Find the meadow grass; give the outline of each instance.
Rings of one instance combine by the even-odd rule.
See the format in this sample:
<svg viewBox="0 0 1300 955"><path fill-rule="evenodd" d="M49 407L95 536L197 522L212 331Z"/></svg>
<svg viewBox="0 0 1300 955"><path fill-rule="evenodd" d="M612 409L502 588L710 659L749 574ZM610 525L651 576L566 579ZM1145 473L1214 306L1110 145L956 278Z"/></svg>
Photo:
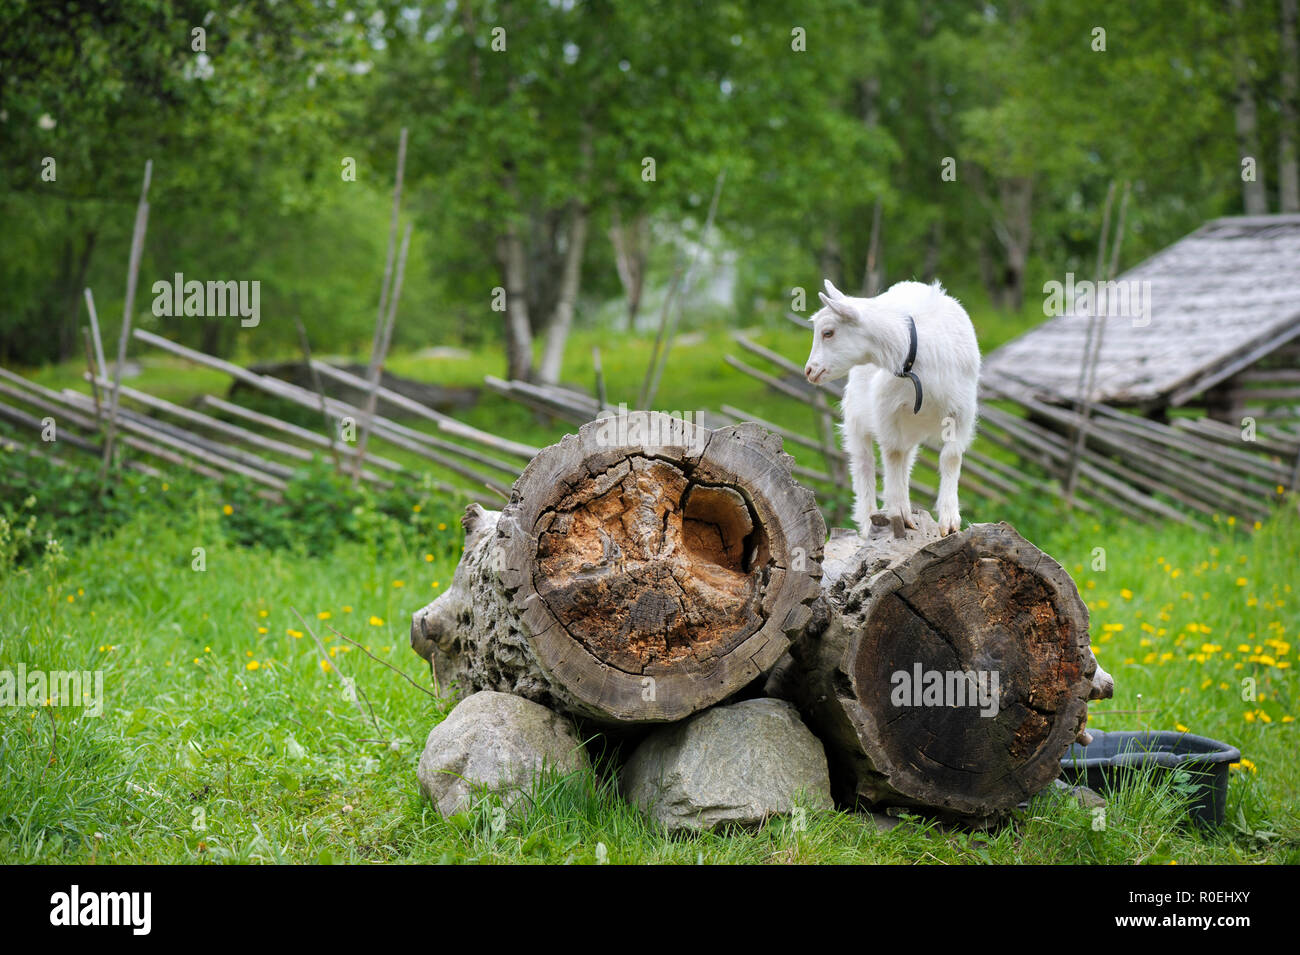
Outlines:
<svg viewBox="0 0 1300 955"><path fill-rule="evenodd" d="M1061 511L1053 500L1019 499L1001 509L964 499L967 520L1006 520L1067 567L1090 607L1094 649L1117 681L1114 700L1091 704L1092 728L1185 730L1236 744L1245 758L1232 774L1227 825L1210 833L1188 826L1169 776L1140 776L1111 796L1101 828L1095 814L1049 792L996 832L963 832L911 815L886 832L863 813L809 812L804 827L780 818L752 831L669 838L657 832L618 797L608 759L591 771L541 781L522 812L502 818L491 797L461 816L442 820L419 795L414 769L426 736L451 704L431 697L332 633L334 627L424 687L432 684L428 667L408 649L409 615L448 586L461 549L458 501L435 496L401 519L359 506L347 515L354 539L275 547L242 544L255 502L180 478L140 489L149 503L103 532L92 531L20 566L0 559L0 669L102 670L105 712L96 718L77 706L0 707L0 862L386 862L910 862L955 863L1300 862L1294 637L1300 622L1294 590L1300 565L1300 519L1291 500L1258 529L1217 521L1210 533ZM699 329L675 349L656 408L691 412L731 404L812 435L811 413L727 368L728 331ZM566 379L590 384L590 345L600 343L611 399L634 403L651 344L633 337L612 346L594 331L575 334ZM571 428L486 393L465 420L543 446ZM459 360L396 355L388 366L400 374L450 384L479 384L484 373L501 374L499 353L482 348ZM224 388L224 380L191 374L185 363L146 352L142 388L181 402ZM808 338L793 327L754 329L753 338L800 361ZM50 387L83 387L75 363L37 374ZM821 466L817 453L788 447L805 464ZM296 609L319 636L328 656L322 657ZM339 676L355 680L357 701L348 698ZM194 570L195 547L204 547L205 570ZM1008 338L1015 324L1006 319L994 332Z"/></svg>
<svg viewBox="0 0 1300 955"><path fill-rule="evenodd" d="M228 543L219 495L172 489L191 496L170 518L142 513L113 533L7 573L0 587L0 667L104 671L104 713L96 718L75 705L0 709L0 860L24 862L437 861L633 862L1179 862L1300 861L1294 722L1296 684L1289 641L1298 619L1282 569L1297 565L1297 520L1285 514L1249 537L1227 528L1213 539L1171 527L1139 534L1099 524L1061 525L1045 545L1074 572L1093 610L1095 644L1117 681L1115 700L1092 705L1092 727L1188 729L1238 745L1246 757L1231 778L1228 825L1210 834L1184 824L1168 777L1141 778L1112 797L1100 830L1090 812L1048 793L998 832L968 833L909 816L891 831L879 832L870 815L811 811L800 831L790 819L775 819L758 830L668 839L619 799L608 766L539 784L524 813L503 819L490 798L462 816L442 820L419 795L414 769L426 735L449 708L333 634L333 627L424 686L431 683L427 667L407 647L409 614L448 585L460 549L459 529L451 508L433 507L414 523L376 521L373 536L315 556ZM1107 570L1091 570L1094 546L1107 546ZM1257 700L1241 700L1242 676L1257 680ZM330 673L295 608L323 641ZM192 570L194 546L206 547L206 570ZM338 675L355 679L357 703L344 694Z"/></svg>

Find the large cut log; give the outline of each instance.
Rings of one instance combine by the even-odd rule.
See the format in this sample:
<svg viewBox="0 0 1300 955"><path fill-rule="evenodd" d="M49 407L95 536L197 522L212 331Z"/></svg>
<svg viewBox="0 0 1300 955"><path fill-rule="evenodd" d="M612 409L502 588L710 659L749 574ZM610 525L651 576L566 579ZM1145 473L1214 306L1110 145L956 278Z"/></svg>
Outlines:
<svg viewBox="0 0 1300 955"><path fill-rule="evenodd" d="M605 725L668 722L686 717L734 694L771 669L812 616L810 606L818 597L825 526L811 492L794 481L780 438L750 423L713 430L659 413L633 412L594 421L538 454L515 482L509 504L499 513L471 505L462 521L467 535L464 553L448 592L412 616L412 647L433 663L441 681L458 680L462 689L510 692Z"/></svg>
<svg viewBox="0 0 1300 955"><path fill-rule="evenodd" d="M1111 695L1109 677L1098 667L1089 644L1088 611L1066 570L1004 523L975 525L943 538L930 515L917 510L917 527L900 537L880 513L865 537L838 531L825 548L823 594L810 623L768 681L767 692L796 701L827 747L836 795L842 803L920 807L948 817L987 819L1001 815L1051 783L1059 773L1059 759L1085 728L1088 699Z"/></svg>

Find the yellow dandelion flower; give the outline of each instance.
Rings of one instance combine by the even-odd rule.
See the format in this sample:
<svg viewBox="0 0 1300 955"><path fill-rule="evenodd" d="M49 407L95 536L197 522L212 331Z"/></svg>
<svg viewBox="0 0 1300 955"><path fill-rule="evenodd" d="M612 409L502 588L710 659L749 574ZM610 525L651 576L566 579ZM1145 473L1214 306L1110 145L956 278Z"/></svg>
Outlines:
<svg viewBox="0 0 1300 955"><path fill-rule="evenodd" d="M249 661L246 665L246 670L253 671L257 670L261 667L258 661L254 659Z"/></svg>
<svg viewBox="0 0 1300 955"><path fill-rule="evenodd" d="M1249 723L1254 723L1256 720L1256 715L1254 711L1248 711L1243 714L1244 720Z"/></svg>
<svg viewBox="0 0 1300 955"><path fill-rule="evenodd" d="M1235 771L1245 770L1253 774L1258 773L1254 763L1248 759L1242 758L1240 762L1230 764L1229 769Z"/></svg>
<svg viewBox="0 0 1300 955"><path fill-rule="evenodd" d="M447 524L440 522L438 525L438 530L443 531L447 530Z"/></svg>
<svg viewBox="0 0 1300 955"><path fill-rule="evenodd" d="M437 581L433 581L431 584L431 588L435 589L439 587L441 582Z"/></svg>
<svg viewBox="0 0 1300 955"><path fill-rule="evenodd" d="M426 553L424 556L424 560L427 562L431 562L435 559L431 553Z"/></svg>
<svg viewBox="0 0 1300 955"><path fill-rule="evenodd" d="M1289 723L1294 722L1294 717L1290 715L1285 715L1281 717L1281 723Z"/></svg>
<svg viewBox="0 0 1300 955"><path fill-rule="evenodd" d="M223 506L222 510L223 514L228 516L233 514L233 507L228 504Z"/></svg>
<svg viewBox="0 0 1300 955"><path fill-rule="evenodd" d="M1238 587L1243 587L1247 586L1248 582L1246 578L1242 577L1238 577L1235 582Z"/></svg>
<svg viewBox="0 0 1300 955"><path fill-rule="evenodd" d="M1130 589L1125 588L1121 590L1121 597L1126 600L1130 600L1133 596L1133 593Z"/></svg>
<svg viewBox="0 0 1300 955"><path fill-rule="evenodd" d="M326 660L322 660L318 662L323 672L329 672L332 668L331 664Z"/></svg>
<svg viewBox="0 0 1300 955"><path fill-rule="evenodd" d="M1176 730L1181 733L1186 733L1190 732L1189 728L1180 723L1176 723L1175 726Z"/></svg>
<svg viewBox="0 0 1300 955"><path fill-rule="evenodd" d="M384 626L384 620L377 616L372 615L369 619L369 624L373 626Z"/></svg>
<svg viewBox="0 0 1300 955"><path fill-rule="evenodd" d="M395 588L400 588L404 587L404 580L396 580L391 584Z"/></svg>
<svg viewBox="0 0 1300 955"><path fill-rule="evenodd" d="M328 611L322 611L317 614L318 619L323 620L327 620L331 619L332 614Z"/></svg>
<svg viewBox="0 0 1300 955"><path fill-rule="evenodd" d="M350 605L345 605L341 608L344 613L351 613L353 609Z"/></svg>
<svg viewBox="0 0 1300 955"><path fill-rule="evenodd" d="M412 509L414 513L420 513L423 507L419 504L415 504Z"/></svg>
<svg viewBox="0 0 1300 955"><path fill-rule="evenodd" d="M264 626L257 627L257 632L260 634L264 634L268 633L268 628Z"/></svg>
<svg viewBox="0 0 1300 955"><path fill-rule="evenodd" d="M1272 724L1272 719L1266 712L1261 709L1258 712L1259 719L1266 724Z"/></svg>
<svg viewBox="0 0 1300 955"><path fill-rule="evenodd" d="M265 618L269 615L267 610L263 609L258 611L258 616L261 618Z"/></svg>
<svg viewBox="0 0 1300 955"><path fill-rule="evenodd" d="M286 630L287 635L291 636L295 639L300 639L303 637L303 633L300 631L292 628Z"/></svg>

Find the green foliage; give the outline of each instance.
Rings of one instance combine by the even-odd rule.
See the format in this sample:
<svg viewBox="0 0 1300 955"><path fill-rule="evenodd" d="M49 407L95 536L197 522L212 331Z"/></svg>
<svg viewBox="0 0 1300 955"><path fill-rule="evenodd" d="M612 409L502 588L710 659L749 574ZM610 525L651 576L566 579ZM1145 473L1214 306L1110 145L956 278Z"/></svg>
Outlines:
<svg viewBox="0 0 1300 955"><path fill-rule="evenodd" d="M113 532L132 518L145 518L161 526L196 519L205 531L234 546L289 550L305 558L329 553L341 541L361 541L385 553L395 548L402 531L417 532L459 520L458 502L433 492L431 483L414 492L394 488L376 493L366 485L353 489L349 479L335 474L328 462L319 461L298 471L282 493L280 502L263 499L261 486L233 475L219 486L185 478L173 484L129 470L117 471L109 482L100 482L97 470L58 467L45 458L13 451L4 455L5 468L0 477L0 516L5 522L0 552L13 567L29 564L44 555L48 539L76 545Z"/></svg>
<svg viewBox="0 0 1300 955"><path fill-rule="evenodd" d="M1018 307L1045 278L1093 271L1101 206L1112 179L1133 183L1123 262L1136 261L1212 216L1239 209L1241 187L1232 110L1235 53L1242 53L1259 110L1262 173L1269 191L1276 187L1279 55L1273 3L1246 4L1238 15L1217 0L1098 8L1065 0L937 5L901 0L866 6L842 0L814 0L794 10L763 0L722 3L496 0L415 7L387 0L252 2L216 11L185 0L85 1L46 10L18 1L0 13L0 216L24 226L0 234L0 275L8 300L0 319L0 358L32 364L77 355L81 288L93 286L109 341L120 321L122 276L144 160L155 162L137 322L211 351L269 356L296 350L295 315L320 351L354 349L369 339L381 282L394 154L400 127L411 129L404 207L417 225L397 330L399 343L498 341L502 317L487 306L492 289L503 284L499 244L508 226L522 230L530 263L527 296L534 325L544 322L555 304L573 202L590 213L579 320L591 320L622 293L607 232L614 220L650 222L648 302L669 283L684 238L697 238L716 173L728 173L718 221L722 244L740 252L739 320L787 309L791 287L813 288L825 273L850 290L863 284L874 212L882 209L879 266L883 281L938 275L958 294ZM253 330L224 319L155 320L148 310L152 280L176 274L262 281L264 324ZM45 157L58 161L57 182L40 179ZM344 159L356 160L356 182L341 176ZM644 158L656 160L655 181L642 179ZM205 51L192 49L197 27L207 31ZM956 181L939 176L944 160L955 162ZM1106 50L1095 49L1094 30L1106 30Z"/></svg>

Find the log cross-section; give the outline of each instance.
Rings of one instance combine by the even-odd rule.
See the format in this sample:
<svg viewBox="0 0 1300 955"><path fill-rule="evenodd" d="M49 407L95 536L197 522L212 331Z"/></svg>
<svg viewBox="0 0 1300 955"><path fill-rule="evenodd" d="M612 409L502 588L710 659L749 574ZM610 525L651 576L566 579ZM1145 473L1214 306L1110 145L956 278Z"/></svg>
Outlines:
<svg viewBox="0 0 1300 955"><path fill-rule="evenodd" d="M1090 648L1087 609L1065 569L1005 524L978 524L943 538L928 513L916 512L919 527L898 538L880 514L865 538L849 533L833 537L824 551L824 597L809 625L769 680L767 692L795 699L828 748L838 798L843 802L911 806L969 819L999 817L1051 783L1059 773L1059 760L1084 727L1098 666Z"/></svg>
<svg viewBox="0 0 1300 955"><path fill-rule="evenodd" d="M636 412L595 420L537 455L515 483L509 504L498 514L472 506L465 516L466 549L450 589L413 617L412 646L435 663L443 680L455 676L466 689L495 689L525 696L604 724L671 722L733 695L770 669L811 617L810 605L818 598L825 527L811 492L794 481L780 438L751 423L713 430L659 413Z"/></svg>

